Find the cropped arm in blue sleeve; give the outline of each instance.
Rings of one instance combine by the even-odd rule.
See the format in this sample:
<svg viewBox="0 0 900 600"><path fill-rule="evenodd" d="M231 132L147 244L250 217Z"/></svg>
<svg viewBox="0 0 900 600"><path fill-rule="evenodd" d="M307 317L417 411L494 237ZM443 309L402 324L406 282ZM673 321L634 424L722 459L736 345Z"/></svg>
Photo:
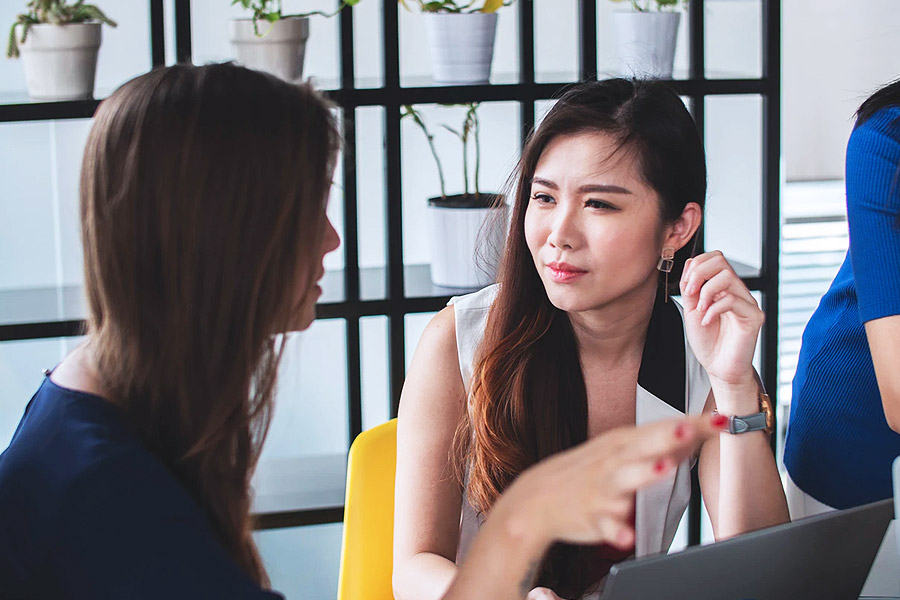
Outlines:
<svg viewBox="0 0 900 600"><path fill-rule="evenodd" d="M880 111L854 130L848 144L846 163L846 180L851 259L858 302L860 321L864 322L900 313L900 107L890 107Z"/></svg>

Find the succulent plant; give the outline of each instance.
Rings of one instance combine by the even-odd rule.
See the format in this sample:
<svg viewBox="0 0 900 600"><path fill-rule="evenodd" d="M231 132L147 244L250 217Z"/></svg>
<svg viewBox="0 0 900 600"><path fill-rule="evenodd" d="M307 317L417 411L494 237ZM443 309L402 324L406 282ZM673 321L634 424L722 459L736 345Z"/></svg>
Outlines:
<svg viewBox="0 0 900 600"><path fill-rule="evenodd" d="M10 58L17 58L19 54L19 44L25 42L31 26L38 24L45 24L62 25L74 23L97 22L104 23L112 27L117 27L116 23L110 19L96 6L84 3L84 0L77 0L73 3L69 3L68 0L30 0L26 5L27 12L18 15L10 30L6 55ZM22 28L21 38L17 38L16 30L21 24Z"/></svg>

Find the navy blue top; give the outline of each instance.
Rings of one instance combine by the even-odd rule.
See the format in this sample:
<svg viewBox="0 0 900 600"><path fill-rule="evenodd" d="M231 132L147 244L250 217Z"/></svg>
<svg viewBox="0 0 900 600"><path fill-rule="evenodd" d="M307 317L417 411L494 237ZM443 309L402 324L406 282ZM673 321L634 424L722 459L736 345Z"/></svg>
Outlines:
<svg viewBox="0 0 900 600"><path fill-rule="evenodd" d="M196 502L157 458L146 450L118 407L96 396L61 388L47 377L29 404L8 449L0 456L0 594L3 598L104 599L165 599L209 598L271 600L283 597L260 589L228 556Z"/></svg>
<svg viewBox="0 0 900 600"><path fill-rule="evenodd" d="M848 143L846 162L846 188L850 246L845 261L804 331L798 366L793 383L793 396L784 456L785 467L798 487L815 499L834 508L848 508L892 496L891 463L900 453L900 436L889 428L884 413L865 330L864 322L900 313L900 159L900 106L881 109L854 130Z"/></svg>

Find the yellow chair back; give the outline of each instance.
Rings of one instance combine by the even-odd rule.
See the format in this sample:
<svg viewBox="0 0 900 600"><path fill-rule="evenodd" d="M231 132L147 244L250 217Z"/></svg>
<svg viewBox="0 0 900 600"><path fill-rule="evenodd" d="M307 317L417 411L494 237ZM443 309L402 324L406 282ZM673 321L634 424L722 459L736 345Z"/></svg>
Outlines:
<svg viewBox="0 0 900 600"><path fill-rule="evenodd" d="M394 488L396 464L396 435L397 423L395 419L359 434L349 450L342 547L337 600L393 600L392 578Z"/></svg>

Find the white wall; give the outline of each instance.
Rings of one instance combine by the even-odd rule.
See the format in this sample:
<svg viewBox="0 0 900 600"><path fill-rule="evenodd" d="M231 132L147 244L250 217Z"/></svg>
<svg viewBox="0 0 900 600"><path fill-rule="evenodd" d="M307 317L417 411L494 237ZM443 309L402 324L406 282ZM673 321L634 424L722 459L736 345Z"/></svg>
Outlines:
<svg viewBox="0 0 900 600"><path fill-rule="evenodd" d="M852 128L854 111L875 88L900 76L900 6L896 0L788 0L783 3L783 143L787 180L812 180L843 179L846 141Z"/></svg>

